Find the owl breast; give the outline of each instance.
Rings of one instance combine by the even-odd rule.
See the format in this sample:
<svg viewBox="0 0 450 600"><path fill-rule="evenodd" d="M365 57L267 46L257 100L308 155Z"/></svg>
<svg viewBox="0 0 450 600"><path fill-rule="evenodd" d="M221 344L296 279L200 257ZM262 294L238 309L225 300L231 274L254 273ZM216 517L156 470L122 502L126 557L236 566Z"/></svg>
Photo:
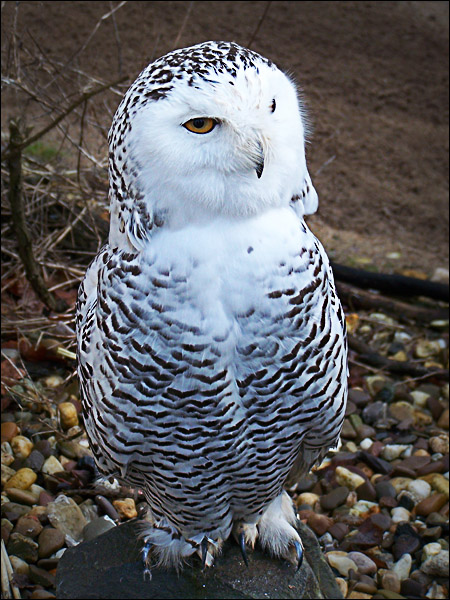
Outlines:
<svg viewBox="0 0 450 600"><path fill-rule="evenodd" d="M81 379L88 434L103 472L120 472L125 479L142 486L153 511L158 516L168 515L178 528L190 537L203 530L208 517L219 535L226 538L234 518L258 519L267 503L277 496L301 448L317 459L317 448L329 447L337 438L343 418L346 375L343 320L325 253L317 240L290 208L270 211L257 218L170 230L161 230L144 251L134 254L106 250L91 268L97 271L98 285L87 291L81 338L89 340L80 351ZM96 319L89 317L91 307L96 310Z"/></svg>

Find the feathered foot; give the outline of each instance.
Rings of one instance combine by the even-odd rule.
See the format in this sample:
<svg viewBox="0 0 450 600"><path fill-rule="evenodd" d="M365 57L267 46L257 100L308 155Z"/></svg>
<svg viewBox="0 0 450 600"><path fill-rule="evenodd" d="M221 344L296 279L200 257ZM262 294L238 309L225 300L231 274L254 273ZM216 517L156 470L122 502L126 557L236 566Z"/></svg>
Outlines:
<svg viewBox="0 0 450 600"><path fill-rule="evenodd" d="M183 537L177 529L165 522L158 523L146 521L142 523L142 530L141 535L144 539L144 545L142 551L142 558L144 565L144 579L151 579L151 571L149 565L151 553L155 566L172 567L178 570L182 567L187 558L196 553L198 554L202 562L202 568L213 566L214 558L220 551L223 543L222 539L213 540L204 534L200 534L190 539Z"/></svg>
<svg viewBox="0 0 450 600"><path fill-rule="evenodd" d="M268 551L272 555L284 558L296 565L298 570L300 568L303 560L303 545L300 537L295 527L296 517L292 501L288 494L283 491L267 508L258 523L259 540L263 549Z"/></svg>

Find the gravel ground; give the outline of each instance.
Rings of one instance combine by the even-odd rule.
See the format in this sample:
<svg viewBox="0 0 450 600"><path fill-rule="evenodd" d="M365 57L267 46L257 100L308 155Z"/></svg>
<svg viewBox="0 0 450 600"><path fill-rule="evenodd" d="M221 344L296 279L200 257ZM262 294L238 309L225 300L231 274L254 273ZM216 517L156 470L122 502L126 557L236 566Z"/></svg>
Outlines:
<svg viewBox="0 0 450 600"><path fill-rule="evenodd" d="M448 383L436 378L432 380L396 379L366 367L350 353L350 394L340 449L330 452L322 465L290 490L301 518L316 533L345 598L448 598L449 545L448 540L449 488ZM67 388L59 374L33 380L25 376L12 386L14 397L2 416L2 540L2 564L14 571L14 585L23 598L55 598L54 582L57 564L65 548L94 537L121 522L137 517L142 506L140 493L114 484L94 485L94 469L83 427L76 383ZM347 316L349 328L379 352L397 360L412 360L428 366L448 367L448 334L439 329L443 323L435 323L435 328L422 331L402 325L384 314L360 314ZM18 361L17 349L4 349L11 364Z"/></svg>

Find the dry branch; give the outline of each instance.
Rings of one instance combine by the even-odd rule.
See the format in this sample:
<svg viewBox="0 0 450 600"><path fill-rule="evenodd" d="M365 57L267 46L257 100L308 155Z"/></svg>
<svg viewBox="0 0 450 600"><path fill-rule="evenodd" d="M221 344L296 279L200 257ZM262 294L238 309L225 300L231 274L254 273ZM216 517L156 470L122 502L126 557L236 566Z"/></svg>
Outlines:
<svg viewBox="0 0 450 600"><path fill-rule="evenodd" d="M22 192L22 160L21 149L23 145L23 136L20 127L20 122L11 120L10 125L10 138L8 164L10 178L9 193L9 198L13 228L17 239L19 254L24 266L27 278L38 296L48 308L56 312L64 312L68 307L66 303L49 292L45 284L40 266L35 259L30 233L25 220Z"/></svg>
<svg viewBox="0 0 450 600"><path fill-rule="evenodd" d="M419 306L414 306L397 300L359 289L339 281L335 283L340 300L356 312L358 309L381 310L389 314L395 315L399 321L404 322L414 321L426 324L436 320L444 320L448 319L448 310L441 308L427 308Z"/></svg>
<svg viewBox="0 0 450 600"><path fill-rule="evenodd" d="M77 107L99 93L124 81L128 77L122 77L112 82L103 84L92 90L84 92L79 96L55 119L41 130L25 139L15 143L14 150L16 153L21 151L28 146L36 141L55 127ZM2 160L9 159L13 150L10 140L10 143L2 155Z"/></svg>
<svg viewBox="0 0 450 600"><path fill-rule="evenodd" d="M352 335L348 333L348 340L349 348L357 353L361 361L377 368L401 375L407 375L420 378L433 377L448 380L449 376L448 370L440 369L430 369L414 363L406 361L400 361L392 360L381 355L374 351L368 344Z"/></svg>
<svg viewBox="0 0 450 600"><path fill-rule="evenodd" d="M391 295L406 296L425 296L436 300L449 301L449 286L444 284L395 274L374 273L367 271L345 266L332 262L331 264L335 278L340 281L348 283L364 288L373 288Z"/></svg>

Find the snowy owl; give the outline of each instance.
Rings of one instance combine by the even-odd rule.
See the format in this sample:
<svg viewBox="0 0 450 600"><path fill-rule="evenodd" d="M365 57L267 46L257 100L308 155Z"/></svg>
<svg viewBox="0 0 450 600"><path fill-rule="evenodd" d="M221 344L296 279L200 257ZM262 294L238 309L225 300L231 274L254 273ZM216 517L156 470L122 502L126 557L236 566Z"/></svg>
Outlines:
<svg viewBox="0 0 450 600"><path fill-rule="evenodd" d="M266 58L230 42L207 42L171 52L143 70L125 95L115 115L109 135L109 164L111 219L109 239L90 266L80 288L77 309L79 374L86 429L99 471L106 476L113 475L143 490L150 509L144 529L146 563L178 567L196 551L208 567L230 534L239 542L245 562L256 542L274 556L301 562L302 548L292 501L283 488L285 481L308 471L338 440L345 413L347 389L347 355L345 323L326 253L302 218L316 210L318 201L305 161L305 126L302 104L293 81Z"/></svg>

